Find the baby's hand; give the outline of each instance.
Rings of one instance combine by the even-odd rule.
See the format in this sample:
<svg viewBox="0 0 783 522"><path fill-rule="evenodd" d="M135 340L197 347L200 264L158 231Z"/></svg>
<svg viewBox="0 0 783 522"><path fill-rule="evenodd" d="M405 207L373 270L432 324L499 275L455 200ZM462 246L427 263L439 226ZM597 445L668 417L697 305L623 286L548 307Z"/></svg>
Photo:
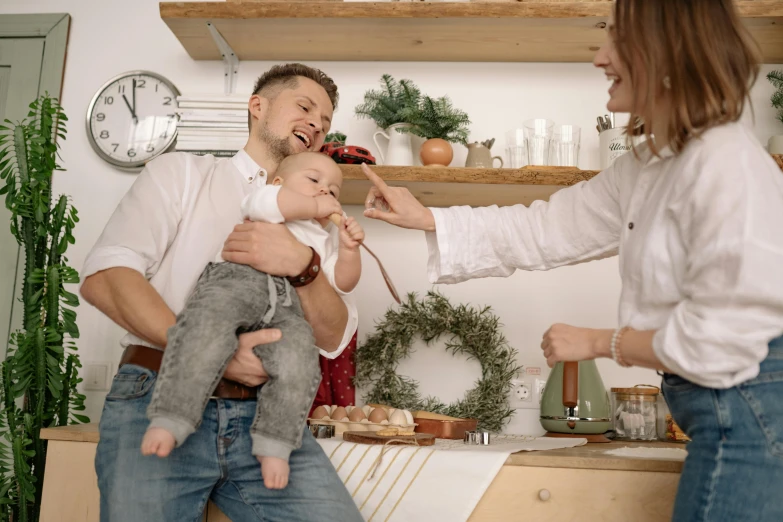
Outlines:
<svg viewBox="0 0 783 522"><path fill-rule="evenodd" d="M364 231L357 221L353 217L349 217L346 219L344 218L342 226L340 228L340 243L343 248L351 250L356 250L365 237Z"/></svg>
<svg viewBox="0 0 783 522"><path fill-rule="evenodd" d="M334 197L330 195L321 195L315 197L317 208L315 218L319 219L322 218L327 218L332 214L342 215L343 211L340 205Z"/></svg>

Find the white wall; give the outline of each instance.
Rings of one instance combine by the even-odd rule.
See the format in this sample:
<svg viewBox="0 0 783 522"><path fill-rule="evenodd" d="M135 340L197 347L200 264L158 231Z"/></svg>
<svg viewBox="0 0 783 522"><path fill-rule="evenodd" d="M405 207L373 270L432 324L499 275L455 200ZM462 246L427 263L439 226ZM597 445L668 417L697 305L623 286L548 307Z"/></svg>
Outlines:
<svg viewBox="0 0 783 522"><path fill-rule="evenodd" d="M67 172L56 175L55 190L70 194L82 218L76 229L76 245L69 250L70 261L78 270L121 197L133 182L135 176L114 169L95 156L87 141L83 120L90 99L104 81L121 72L136 69L152 70L170 78L183 93L223 92L222 63L193 61L159 17L158 0L2 0L0 13L68 12L72 17L62 103L72 123L61 152ZM581 168L598 168L596 116L605 113L607 81L589 64L376 63L311 63L329 73L341 88L341 106L334 119L334 128L346 132L351 143L367 145L376 153L371 137L375 129L371 121L354 119L353 110L367 89L375 88L382 73L414 80L429 95L449 95L456 106L466 110L472 119L471 140L498 138L493 152L502 154L505 131L532 117L547 117L561 123L573 123L583 127ZM620 284L616 258L546 273L518 273L507 280L484 280L437 288L455 303L491 305L505 326L504 333L519 353L519 361L526 366L540 366L547 372L539 346L542 333L555 321L590 327L615 327ZM402 230L362 219L370 246L381 256L400 291L425 293L430 287L425 275L426 247L421 233ZM428 352L421 352L403 365L403 371L421 381L421 389L449 401L461 396L479 374L477 364L454 360L437 347ZM92 307L84 303L77 309L82 336L78 343L83 362L107 360L115 367L120 355L118 341L123 332ZM357 295L361 312L360 335L366 335L392 302L370 257ZM757 135L764 141L780 129L767 105L772 89L763 79L754 90ZM651 370L622 370L606 360L598 364L607 387L659 382ZM539 433L536 410L520 410L507 428L509 432ZM246 61L240 67L239 91L249 92L256 77L272 64ZM100 414L104 393L88 393L88 414L96 421ZM464 162L465 150L458 150L453 165ZM348 213L360 217L361 209L349 206Z"/></svg>

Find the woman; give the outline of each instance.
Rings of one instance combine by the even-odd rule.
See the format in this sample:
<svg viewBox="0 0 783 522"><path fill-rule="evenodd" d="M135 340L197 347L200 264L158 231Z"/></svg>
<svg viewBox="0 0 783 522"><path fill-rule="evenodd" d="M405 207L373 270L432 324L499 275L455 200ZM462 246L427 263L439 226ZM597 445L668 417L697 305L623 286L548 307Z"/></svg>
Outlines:
<svg viewBox="0 0 783 522"><path fill-rule="evenodd" d="M643 133L648 140L593 179L555 193L549 202L537 201L529 207L424 209L405 189L388 187L365 166L366 175L376 184L368 195L366 215L403 227L427 231L430 281L452 284L472 278L510 275L515 269L542 270L619 254L622 284L618 330L596 330L555 324L546 332L541 345L550 367L558 362L610 357L623 366L635 365L664 371L663 391L676 421L691 438L675 506L674 521L783 521L783 389L783 325L783 174L750 132L738 122L758 72L755 49L730 0L617 0L607 43L593 61L611 80L609 111L631 113L630 133Z"/></svg>

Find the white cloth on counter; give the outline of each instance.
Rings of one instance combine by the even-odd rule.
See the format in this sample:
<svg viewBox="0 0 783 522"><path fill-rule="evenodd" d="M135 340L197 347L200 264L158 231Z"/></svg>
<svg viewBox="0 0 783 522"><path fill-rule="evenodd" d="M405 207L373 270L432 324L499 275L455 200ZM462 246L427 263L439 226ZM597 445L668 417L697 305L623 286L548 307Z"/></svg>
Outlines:
<svg viewBox="0 0 783 522"><path fill-rule="evenodd" d="M657 330L652 344L657 357L671 371L704 387L727 388L757 376L760 362L767 357L769 341L783 333L783 174L763 147L742 123L733 123L707 130L700 139L692 140L678 156L665 148L657 158L643 145L637 158L632 151L618 158L613 165L590 180L555 192L548 201L535 201L529 206L433 209L437 232L426 233L429 250L428 275L432 283L455 283L479 277L508 277L516 270L545 270L620 254L621 293L618 324L640 330Z"/></svg>
<svg viewBox="0 0 783 522"><path fill-rule="evenodd" d="M378 456L384 446L345 442L339 437L328 439L317 439L345 484L365 520L369 522L388 522L435 521L462 522L467 520L511 453L519 451L549 450L580 446L586 443L586 439L542 438L502 435L492 439L490 446L467 446L460 440L437 439L435 446L388 445L374 477L370 478Z"/></svg>

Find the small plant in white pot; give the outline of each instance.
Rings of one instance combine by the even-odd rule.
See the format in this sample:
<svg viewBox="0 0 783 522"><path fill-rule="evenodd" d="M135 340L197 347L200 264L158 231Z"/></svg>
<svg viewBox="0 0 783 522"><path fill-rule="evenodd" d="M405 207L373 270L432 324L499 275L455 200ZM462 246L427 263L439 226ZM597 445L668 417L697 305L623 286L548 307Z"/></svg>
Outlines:
<svg viewBox="0 0 783 522"><path fill-rule="evenodd" d="M420 90L411 80L403 79L398 81L388 74L384 74L381 79L381 89L366 91L363 102L355 108L356 115L360 118L367 118L373 120L380 129L373 135L373 139L379 151L382 164L391 165L409 166L414 164L414 144L412 140L411 129L412 125L408 118L411 108L418 107L421 96ZM382 147L378 140L379 136L385 137L388 141L388 146Z"/></svg>
<svg viewBox="0 0 783 522"><path fill-rule="evenodd" d="M776 90L771 99L771 104L777 111L777 119L783 123L783 71L771 71L767 76L768 79L776 89ZM770 154L783 154L783 135L776 135L769 138L768 150Z"/></svg>

